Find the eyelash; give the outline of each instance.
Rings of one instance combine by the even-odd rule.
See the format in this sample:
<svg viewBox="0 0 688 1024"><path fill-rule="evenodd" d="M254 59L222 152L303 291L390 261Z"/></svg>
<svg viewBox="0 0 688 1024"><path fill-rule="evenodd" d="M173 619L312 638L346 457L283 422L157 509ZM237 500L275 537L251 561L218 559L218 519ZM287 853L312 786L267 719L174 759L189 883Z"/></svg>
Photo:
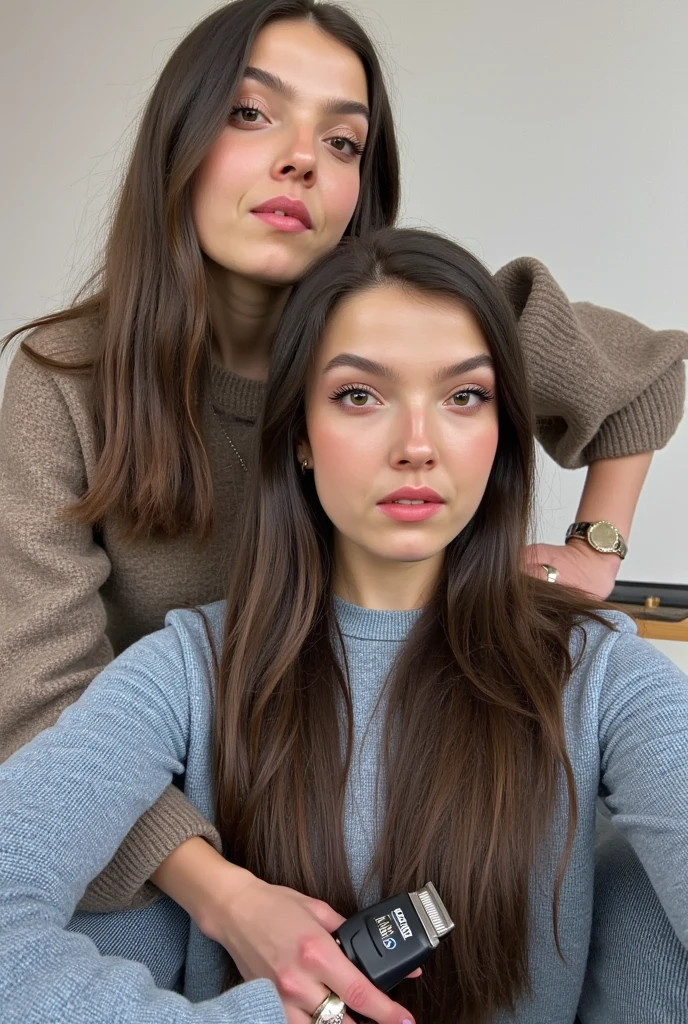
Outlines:
<svg viewBox="0 0 688 1024"><path fill-rule="evenodd" d="M374 393L370 387L363 385L349 384L351 385L344 385L334 391L330 396L331 402L341 402L346 395L354 393L365 393L370 394L375 397ZM459 394L474 394L478 396L483 404L493 400L493 394L484 388L477 386L471 386L458 389L449 396L450 399Z"/></svg>
<svg viewBox="0 0 688 1024"><path fill-rule="evenodd" d="M237 114L245 110L251 110L262 114L265 116L264 112L258 104L250 100L244 101L246 102L239 103L232 107L229 114L230 119Z"/></svg>
<svg viewBox="0 0 688 1024"><path fill-rule="evenodd" d="M365 146L359 142L356 138L344 135L337 135L324 140L330 143L340 139L348 143L352 148L353 154L358 157L362 156L365 150ZM244 110L250 110L255 111L261 114L265 117L267 116L261 108L255 101L247 100L247 101L237 104L230 110L229 119L240 113ZM334 152L341 153L341 149Z"/></svg>
<svg viewBox="0 0 688 1024"><path fill-rule="evenodd" d="M330 396L330 400L335 403L340 401L349 394L365 393L374 396L373 390L364 385L352 385L344 385L336 389Z"/></svg>
<svg viewBox="0 0 688 1024"><path fill-rule="evenodd" d="M474 394L478 396L483 404L493 400L493 394L486 389L479 386L470 386L468 387L460 388L451 395L450 398L460 394Z"/></svg>
<svg viewBox="0 0 688 1024"><path fill-rule="evenodd" d="M346 141L352 148L353 154L360 158L363 155L365 147L354 138L342 135L338 135L325 140L328 142L332 142L338 140ZM341 150L335 150L335 152L341 152Z"/></svg>

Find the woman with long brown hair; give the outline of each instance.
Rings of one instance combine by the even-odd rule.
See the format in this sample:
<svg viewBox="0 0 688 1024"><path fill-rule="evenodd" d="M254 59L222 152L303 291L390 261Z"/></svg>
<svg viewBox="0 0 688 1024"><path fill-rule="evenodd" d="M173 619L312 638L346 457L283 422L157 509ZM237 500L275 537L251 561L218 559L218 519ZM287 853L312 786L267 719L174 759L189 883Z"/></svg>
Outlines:
<svg viewBox="0 0 688 1024"><path fill-rule="evenodd" d="M28 1018L75 1024L98 1021L325 1021L322 1005L340 996L352 1011L386 1024L412 1018L359 976L328 933L358 905L434 880L457 927L399 996L418 1022L573 1022L585 972L592 913L595 810L598 793L640 857L679 936L688 937L688 685L676 667L635 635L631 622L575 592L524 574L520 561L529 519L533 464L533 417L515 322L495 281L475 259L451 242L422 232L385 230L368 239L349 239L312 269L291 296L278 329L259 448L226 603L170 614L165 629L138 642L103 672L59 721L0 767L0 995L8 1024ZM212 876L223 913L205 920L205 935L191 928L183 950L166 900L131 913L145 915L151 970L187 996L155 989L143 965L104 959L81 937L77 901L143 811L155 802L175 775L198 811L214 819L226 854ZM105 930L132 929L126 914L95 915ZM601 1020L592 997L582 1023Z"/></svg>
<svg viewBox="0 0 688 1024"><path fill-rule="evenodd" d="M275 329L292 284L337 241L395 222L399 192L396 140L387 96L374 47L356 22L334 5L303 0L239 0L211 14L179 45L160 76L144 115L106 245L103 265L82 302L37 322L10 369L0 416L0 755L4 758L57 718L113 656L145 634L160 627L169 608L219 599L240 526L242 497L252 473L254 444ZM668 441L681 414L686 336L678 332L652 333L626 317L588 305L572 306L538 261L519 259L499 272L498 281L517 316L536 399L538 437L562 465L591 464L578 520L611 520L620 537L606 554L575 536L568 546L528 551L529 567L605 595L611 589L651 451ZM201 886L205 877L185 840L202 835L219 848L218 833L176 787L169 787L85 895L81 908L95 910L146 903L159 893L149 878L165 888ZM612 377L595 368L616 363Z"/></svg>

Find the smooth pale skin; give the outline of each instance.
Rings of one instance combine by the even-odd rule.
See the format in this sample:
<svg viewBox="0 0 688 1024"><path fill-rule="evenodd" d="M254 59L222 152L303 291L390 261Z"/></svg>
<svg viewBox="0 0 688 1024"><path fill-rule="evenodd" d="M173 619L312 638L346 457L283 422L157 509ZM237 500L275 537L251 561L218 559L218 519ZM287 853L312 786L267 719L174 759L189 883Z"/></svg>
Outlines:
<svg viewBox="0 0 688 1024"><path fill-rule="evenodd" d="M228 102L228 122L196 173L192 194L192 214L200 245L207 259L217 360L228 368L247 376L266 377L271 339L290 289L320 255L333 248L342 236L354 212L359 196L361 158L355 148L365 146L369 129L365 112L369 102L365 70L351 50L306 21L277 21L266 26L259 35L249 57L249 67L273 77L267 82L247 73L232 104ZM294 235L266 225L250 211L278 195L300 200L308 209L312 223L310 230Z"/></svg>
<svg viewBox="0 0 688 1024"><path fill-rule="evenodd" d="M435 581L446 548L473 517L483 497L497 447L498 423L494 373L489 348L472 314L456 302L442 298L430 298L396 286L384 286L354 295L338 308L327 325L308 384L306 404L307 438L300 447L299 460L306 458L313 471L319 500L335 528L335 590L344 598L365 608L404 609L421 607ZM435 516L416 522L399 522L382 513L378 503L388 494L404 486L433 488L444 502ZM387 374L362 370L355 363L362 358L386 368ZM349 387L359 390L335 400L338 390ZM460 364L484 362L460 371Z"/></svg>

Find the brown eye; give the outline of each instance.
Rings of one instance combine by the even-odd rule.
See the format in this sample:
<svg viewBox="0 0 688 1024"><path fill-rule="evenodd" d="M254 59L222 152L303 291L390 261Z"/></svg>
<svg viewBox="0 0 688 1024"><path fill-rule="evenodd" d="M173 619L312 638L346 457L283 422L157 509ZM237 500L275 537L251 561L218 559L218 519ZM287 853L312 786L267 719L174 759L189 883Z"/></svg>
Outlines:
<svg viewBox="0 0 688 1024"><path fill-rule="evenodd" d="M363 153L363 146L353 139L345 137L333 137L325 141L334 149L339 152L349 156L361 156Z"/></svg>
<svg viewBox="0 0 688 1024"><path fill-rule="evenodd" d="M488 391L482 388L474 388L470 387L466 389L455 393L447 400L448 404L452 405L456 408L469 409L473 411L477 411L479 407L488 402L492 401L492 394Z"/></svg>
<svg viewBox="0 0 688 1024"><path fill-rule="evenodd" d="M256 124L261 123L261 119L265 119L265 116L258 108L244 105L238 105L230 112L230 122L241 124Z"/></svg>
<svg viewBox="0 0 688 1024"><path fill-rule="evenodd" d="M343 386L343 387L330 396L330 401L340 404L347 408L363 408L369 405L376 404L376 396L362 387L350 386Z"/></svg>

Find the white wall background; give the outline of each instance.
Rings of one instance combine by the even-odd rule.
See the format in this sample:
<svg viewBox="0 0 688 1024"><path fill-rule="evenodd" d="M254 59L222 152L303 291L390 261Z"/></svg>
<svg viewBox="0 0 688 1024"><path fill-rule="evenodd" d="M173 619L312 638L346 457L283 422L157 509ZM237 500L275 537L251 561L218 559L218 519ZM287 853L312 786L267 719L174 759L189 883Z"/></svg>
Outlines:
<svg viewBox="0 0 688 1024"><path fill-rule="evenodd" d="M533 254L547 264L572 299L585 299L618 308L658 328L688 326L688 118L688 2L682 0L522 0L361 0L350 4L382 44L395 95L402 140L405 222L450 232L495 268L515 255ZM0 15L1 176L0 205L0 333L65 301L77 288L102 237L99 228L139 110L167 54L192 23L218 5L197 0L59 0L4 0ZM656 456L639 507L622 578L688 583L688 417L670 446ZM574 514L582 483L582 472L564 472L542 457L539 530L541 539L558 543ZM669 643L666 648L688 666L688 656Z"/></svg>

